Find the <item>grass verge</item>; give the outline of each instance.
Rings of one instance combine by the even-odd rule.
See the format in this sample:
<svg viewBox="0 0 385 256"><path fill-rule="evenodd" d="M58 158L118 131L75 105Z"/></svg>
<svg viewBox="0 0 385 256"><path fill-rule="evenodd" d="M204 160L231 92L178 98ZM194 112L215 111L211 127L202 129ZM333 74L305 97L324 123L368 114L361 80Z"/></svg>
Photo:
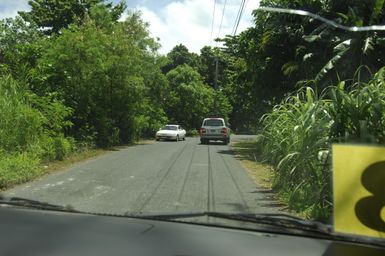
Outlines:
<svg viewBox="0 0 385 256"><path fill-rule="evenodd" d="M145 139L130 144L117 146L107 149L89 149L76 153L74 153L62 160L53 161L43 164L41 167L45 169L44 173L51 173L51 172L63 170L70 167L75 164L100 156L109 152L116 151L126 148L126 147L142 145L147 145L153 143L153 140Z"/></svg>
<svg viewBox="0 0 385 256"><path fill-rule="evenodd" d="M293 211L289 207L284 201L282 195L281 197L278 191L273 190L273 169L270 165L262 163L257 159L260 153L257 149L258 147L257 142L253 141L240 141L242 142L237 142L232 145L232 148L234 151L236 159L240 161L241 166L246 170L248 174L256 184L260 188L266 191L270 191L273 195L273 200L277 202L280 206L280 210L300 217L304 217Z"/></svg>
<svg viewBox="0 0 385 256"><path fill-rule="evenodd" d="M74 165L87 160L95 158L107 153L120 150L130 146L134 146L151 144L154 141L148 140L138 140L140 141L127 145L123 145L108 149L91 149L93 148L84 149L78 152L71 153L62 160L42 161L34 154L25 152L26 153L14 154L4 154L4 152L0 152L0 191L4 191L20 184L26 183L47 174L67 169Z"/></svg>
<svg viewBox="0 0 385 256"><path fill-rule="evenodd" d="M45 163L43 163L41 167L44 169L44 174L51 173L57 171L63 170L70 167L75 164L97 157L108 152L109 152L109 150L99 149L87 149L87 150L79 152L80 153L74 153L62 160L57 160Z"/></svg>
<svg viewBox="0 0 385 256"><path fill-rule="evenodd" d="M239 160L241 164L247 171L250 176L254 181L257 185L265 189L272 189L272 181L273 175L272 168L268 165L258 162L257 157L258 153L256 149L257 145L255 141L241 141L243 142L238 142L232 145L232 147L235 153L235 157Z"/></svg>

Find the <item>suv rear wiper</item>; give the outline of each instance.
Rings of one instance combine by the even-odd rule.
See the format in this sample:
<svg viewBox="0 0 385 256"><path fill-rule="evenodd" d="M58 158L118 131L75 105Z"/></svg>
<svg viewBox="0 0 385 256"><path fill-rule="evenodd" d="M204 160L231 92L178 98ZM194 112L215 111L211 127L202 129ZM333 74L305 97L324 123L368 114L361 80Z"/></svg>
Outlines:
<svg viewBox="0 0 385 256"><path fill-rule="evenodd" d="M0 195L0 205L9 205L22 207L29 208L45 210L61 211L72 212L77 212L70 206L64 206L52 204L35 200L17 197L4 197Z"/></svg>
<svg viewBox="0 0 385 256"><path fill-rule="evenodd" d="M192 218L197 217L208 217L219 218L229 220L245 222L257 224L264 226L260 229L264 231L282 234L299 235L301 236L322 238L337 241L349 242L367 244L384 247L385 245L385 240L380 239L336 233L334 231L332 225L325 224L315 221L305 220L291 215L283 214L263 214L241 213L202 212L191 212L193 213L169 214L137 215L128 216L132 217L149 219L174 221ZM184 221L189 223L191 221Z"/></svg>

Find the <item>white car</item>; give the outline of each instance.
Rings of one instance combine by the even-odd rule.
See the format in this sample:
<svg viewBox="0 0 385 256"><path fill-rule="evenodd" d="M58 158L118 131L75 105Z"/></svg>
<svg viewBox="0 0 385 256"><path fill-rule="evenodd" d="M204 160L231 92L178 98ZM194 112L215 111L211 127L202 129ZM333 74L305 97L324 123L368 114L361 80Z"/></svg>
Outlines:
<svg viewBox="0 0 385 256"><path fill-rule="evenodd" d="M184 140L185 140L186 132L180 125L167 125L163 127L156 133L155 137L158 142L160 139L167 140L173 140L178 141L183 139Z"/></svg>

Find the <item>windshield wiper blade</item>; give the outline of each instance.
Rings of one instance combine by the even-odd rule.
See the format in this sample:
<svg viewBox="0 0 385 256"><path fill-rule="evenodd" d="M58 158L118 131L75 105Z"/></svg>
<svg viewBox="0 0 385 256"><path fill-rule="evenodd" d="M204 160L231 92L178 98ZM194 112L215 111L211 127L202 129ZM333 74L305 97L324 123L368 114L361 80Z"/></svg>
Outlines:
<svg viewBox="0 0 385 256"><path fill-rule="evenodd" d="M62 211L73 212L77 212L70 206L64 206L52 204L31 199L29 199L18 197L4 197L0 195L0 205L2 204L16 206L29 208L47 210Z"/></svg>
<svg viewBox="0 0 385 256"><path fill-rule="evenodd" d="M333 232L332 227L330 226L319 222L306 220L293 216L285 214L250 214L246 213L246 214L211 213L210 216L224 218L232 219L233 220L244 221L269 225L293 229L313 232L330 235L331 232Z"/></svg>
<svg viewBox="0 0 385 256"><path fill-rule="evenodd" d="M385 247L385 240L373 238L358 236L347 234L335 233L331 225L326 224L315 221L302 219L298 217L286 214L264 214L242 213L202 212L195 212L175 214L165 214L131 215L131 217L140 218L160 220L167 220L172 221L197 217L211 217L244 222L252 223L263 226L262 231L275 232L273 233L299 235L308 237L314 235L315 237L333 240L336 241L350 242Z"/></svg>
<svg viewBox="0 0 385 256"><path fill-rule="evenodd" d="M183 219L206 216L207 217L212 217L225 219L237 221L248 222L258 224L263 224L271 226L275 226L281 228L293 229L298 230L317 233L325 235L329 235L332 231L332 227L328 225L322 223L311 221L305 220L291 215L283 214L264 214L242 213L233 213L211 212L189 212L191 213L169 214L163 214L133 215L130 216L134 217L139 217L155 219L170 220Z"/></svg>

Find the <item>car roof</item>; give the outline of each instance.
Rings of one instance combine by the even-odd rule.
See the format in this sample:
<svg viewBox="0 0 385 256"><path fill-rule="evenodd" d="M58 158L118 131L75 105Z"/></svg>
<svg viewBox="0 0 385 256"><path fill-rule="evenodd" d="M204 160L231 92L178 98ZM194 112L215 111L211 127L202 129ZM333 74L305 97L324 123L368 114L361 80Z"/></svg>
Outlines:
<svg viewBox="0 0 385 256"><path fill-rule="evenodd" d="M211 118L206 118L203 120L213 120L211 119L218 120L225 120L223 118L215 117Z"/></svg>

